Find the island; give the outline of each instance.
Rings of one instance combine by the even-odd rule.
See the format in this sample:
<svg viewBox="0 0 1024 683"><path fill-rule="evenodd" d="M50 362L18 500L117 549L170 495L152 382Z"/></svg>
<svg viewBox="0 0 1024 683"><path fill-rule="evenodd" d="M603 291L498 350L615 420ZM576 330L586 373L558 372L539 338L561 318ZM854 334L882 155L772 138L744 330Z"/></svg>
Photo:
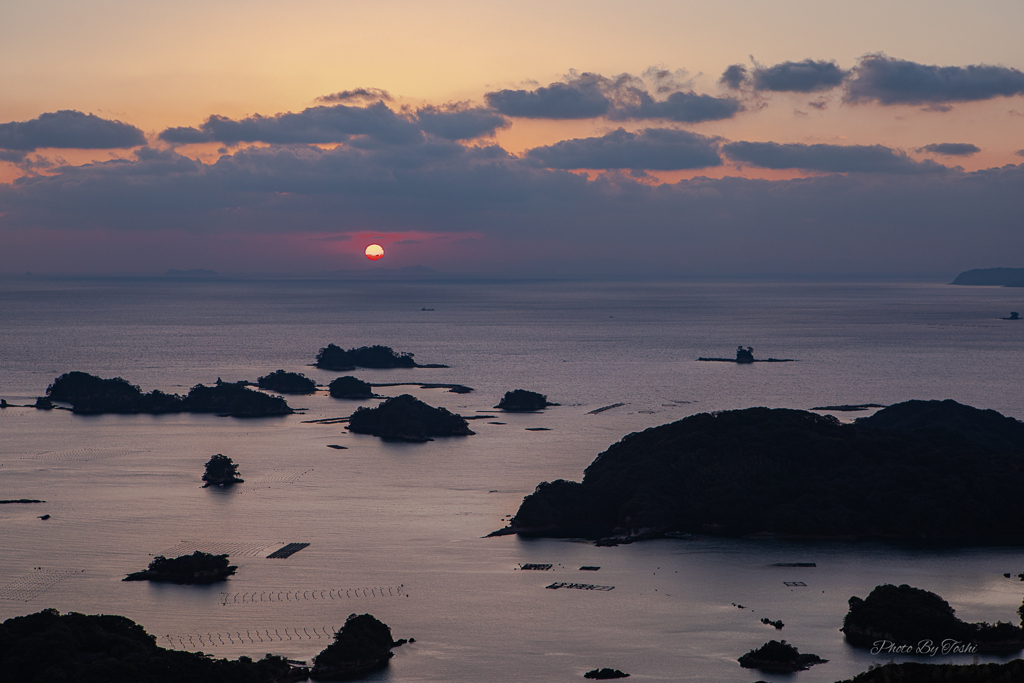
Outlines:
<svg viewBox="0 0 1024 683"><path fill-rule="evenodd" d="M609 680L629 677L630 675L619 670L605 667L606 668L596 669L586 672L583 677L587 679L602 680Z"/></svg>
<svg viewBox="0 0 1024 683"><path fill-rule="evenodd" d="M849 599L849 610L843 621L843 630L847 642L856 647L882 649L894 653L917 652L927 640L933 646L944 649L940 654L947 655L985 653L1010 654L1024 649L1024 628L1006 622L988 623L967 623L955 616L955 610L944 600L934 593L904 584L899 586L887 584L875 587L865 599L854 596Z"/></svg>
<svg viewBox="0 0 1024 683"><path fill-rule="evenodd" d="M215 659L202 653L170 650L157 646L155 637L134 621L118 615L89 615L71 612L64 615L52 607L30 615L9 618L0 625L0 668L6 680L22 683L47 683L51 681L81 681L111 683L179 683L186 681L193 683L285 683L308 680L309 668L292 666L284 657L269 654L257 662L245 656L237 660Z"/></svg>
<svg viewBox="0 0 1024 683"><path fill-rule="evenodd" d="M404 394L388 399L375 408L360 407L350 416L347 429L353 432L373 435L387 439L414 442L425 442L436 436L455 436L474 435L465 419L442 408L435 408L408 394Z"/></svg>
<svg viewBox="0 0 1024 683"><path fill-rule="evenodd" d="M167 413L215 413L238 417L257 417L287 415L293 412L284 399L247 388L245 382L229 383L218 378L214 386L195 385L185 397L156 390L144 394L137 386L120 377L104 379L78 370L60 375L46 390L46 401L57 401L71 404L73 412L81 414L132 413L160 414Z"/></svg>
<svg viewBox="0 0 1024 683"><path fill-rule="evenodd" d="M559 404L547 402L547 396L539 393L521 389L517 389L505 393L499 404L493 407L509 412L532 412L541 410L549 406L556 406Z"/></svg>
<svg viewBox="0 0 1024 683"><path fill-rule="evenodd" d="M629 435L600 454L585 471L582 483L559 479L542 483L526 497L506 528L494 533L597 539L601 545L689 533L732 536L820 537L1021 545L1024 534L1024 467L1024 422L948 400L900 402L847 425L832 416L791 409L752 408L699 414Z"/></svg>
<svg viewBox="0 0 1024 683"><path fill-rule="evenodd" d="M237 469L237 465L233 463L232 459L221 454L214 454L205 465L205 472L202 478L204 482L203 489L212 485L222 487L245 482L238 476Z"/></svg>
<svg viewBox="0 0 1024 683"><path fill-rule="evenodd" d="M756 650L752 650L740 657L738 661L743 668L751 668L766 672L791 673L808 669L811 665L826 663L827 661L813 654L800 654L796 648L784 640L780 641L771 640Z"/></svg>
<svg viewBox="0 0 1024 683"><path fill-rule="evenodd" d="M378 397L373 393L371 384L352 376L342 376L331 381L329 385L329 392L331 397L342 399L353 399L357 400L374 398Z"/></svg>
<svg viewBox="0 0 1024 683"><path fill-rule="evenodd" d="M391 649L402 642L393 641L390 627L369 614L350 614L342 628L334 635L334 641L314 658L314 665L310 673L312 679L320 681L348 680L386 667L392 655Z"/></svg>
<svg viewBox="0 0 1024 683"><path fill-rule="evenodd" d="M149 581L182 584L203 584L223 581L236 572L237 566L229 565L228 554L215 555L196 551L191 555L185 555L170 559L159 555L151 561L147 570L130 574L122 581Z"/></svg>
<svg viewBox="0 0 1024 683"><path fill-rule="evenodd" d="M794 359L778 359L774 358L762 359L755 359L753 355L753 348L748 346L745 349L741 344L737 349L735 358L700 357L696 360L704 362L730 362L740 364L748 364L758 362L780 363L785 362L795 362Z"/></svg>
<svg viewBox="0 0 1024 683"><path fill-rule="evenodd" d="M377 345L346 350L332 343L325 347L320 349L314 363L315 367L326 370L337 371L351 371L358 367L379 369L392 368L437 367L447 367L438 365L422 366L417 364L413 358L414 354L405 352L396 352L388 346Z"/></svg>
<svg viewBox="0 0 1024 683"><path fill-rule="evenodd" d="M257 385L260 389L265 389L285 394L312 394L316 392L317 386L313 380L300 373L286 372L282 368L272 373L258 378Z"/></svg>
<svg viewBox="0 0 1024 683"><path fill-rule="evenodd" d="M1019 312L1015 311L1011 311L1010 316L1008 317L1000 318L1003 320L1021 320L1019 313Z"/></svg>
<svg viewBox="0 0 1024 683"><path fill-rule="evenodd" d="M1002 267L998 268L973 269L959 273L951 284L955 285L984 286L1024 287L1024 268L1013 268Z"/></svg>

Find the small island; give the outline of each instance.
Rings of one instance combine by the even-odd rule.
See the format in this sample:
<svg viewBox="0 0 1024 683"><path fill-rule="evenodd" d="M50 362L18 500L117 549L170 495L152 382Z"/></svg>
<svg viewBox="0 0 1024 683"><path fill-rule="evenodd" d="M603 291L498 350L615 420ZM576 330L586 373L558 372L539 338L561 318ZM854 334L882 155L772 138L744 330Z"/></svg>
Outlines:
<svg viewBox="0 0 1024 683"><path fill-rule="evenodd" d="M854 596L849 599L849 610L844 620L842 629L848 642L856 647L871 648L883 647L892 652L916 652L926 640L939 648L945 642L949 648L943 655L986 653L1011 654L1024 649L1024 628L1006 622L988 623L967 623L956 617L954 609L939 596L931 592L904 584L899 586L887 584L878 586L864 599Z"/></svg>
<svg viewBox="0 0 1024 683"><path fill-rule="evenodd" d="M238 476L237 467L230 458L220 454L214 454L205 465L205 472L202 478L204 482L203 488L214 486L222 487L245 482Z"/></svg>
<svg viewBox="0 0 1024 683"><path fill-rule="evenodd" d="M257 384L259 388L286 394L312 394L316 392L317 386L313 380L300 373L286 372L282 368L272 373L258 378Z"/></svg>
<svg viewBox="0 0 1024 683"><path fill-rule="evenodd" d="M228 554L216 555L196 551L191 555L185 555L170 559L159 555L151 561L147 570L130 574L122 581L149 581L182 584L202 584L223 581L236 572L237 566L229 565Z"/></svg>
<svg viewBox="0 0 1024 683"><path fill-rule="evenodd" d="M358 400L376 398L371 384L352 376L343 376L337 378L330 382L329 387L329 393L333 398Z"/></svg>
<svg viewBox="0 0 1024 683"><path fill-rule="evenodd" d="M80 371L73 371L59 376L47 389L47 402L54 401L71 403L73 412L81 414L126 413L162 414L167 413L214 413L237 417L258 417L287 415L293 412L284 399L247 388L245 382L227 383L218 378L214 386L195 385L184 398L176 394L167 394L159 390L143 393L140 388L119 377L104 379Z"/></svg>
<svg viewBox="0 0 1024 683"><path fill-rule="evenodd" d="M549 406L556 406L559 404L547 402L547 396L536 392L520 389L516 389L505 393L499 404L493 407L509 412L533 412L541 410Z"/></svg>
<svg viewBox="0 0 1024 683"><path fill-rule="evenodd" d="M1014 321L1019 320L1021 319L1018 311L1011 311L1010 315L1011 316L1002 318L1002 320L1010 320Z"/></svg>
<svg viewBox="0 0 1024 683"><path fill-rule="evenodd" d="M760 648L752 650L740 657L738 661L743 668L751 668L767 672L791 673L808 669L811 665L826 663L827 661L813 654L800 654L796 648L784 640L780 641L771 640Z"/></svg>
<svg viewBox="0 0 1024 683"><path fill-rule="evenodd" d="M628 435L599 455L585 471L582 483L559 479L542 483L524 500L502 535L594 538L602 545L685 534L925 541L960 544L1021 544L1024 533L1024 469L1019 465L1024 442L1024 422L947 400L901 402L845 425L832 416L791 409L751 408L693 415L678 421Z"/></svg>
<svg viewBox="0 0 1024 683"><path fill-rule="evenodd" d="M408 394L405 394L388 399L375 408L360 407L350 416L347 429L357 433L369 434L387 439L415 442L425 442L436 436L455 436L474 435L465 419L443 408L435 408Z"/></svg>
<svg viewBox="0 0 1024 683"><path fill-rule="evenodd" d="M596 669L586 672L583 677L587 679L602 680L609 680L629 677L630 675L619 670L605 667L606 668Z"/></svg>
<svg viewBox="0 0 1024 683"><path fill-rule="evenodd" d="M335 681L352 679L386 667L392 655L391 649L401 643L393 640L390 627L369 614L351 614L338 632L334 635L334 642L318 654L314 659L314 665L310 673L311 678L318 681Z"/></svg>
<svg viewBox="0 0 1024 683"><path fill-rule="evenodd" d="M417 364L413 358L414 354L406 352L396 352L388 346L377 345L346 350L332 343L325 347L320 349L314 363L315 367L326 370L337 371L351 371L358 367L378 369L396 368L433 367L447 367L438 365L422 366Z"/></svg>
<svg viewBox="0 0 1024 683"><path fill-rule="evenodd" d="M740 345L737 349L735 358L700 357L696 360L704 362L730 362L740 364L748 364L758 362L780 363L785 362L795 362L794 359L778 359L774 358L762 359L755 359L753 355L753 348Z"/></svg>
<svg viewBox="0 0 1024 683"><path fill-rule="evenodd" d="M258 662L244 656L236 660L218 659L199 653L166 649L156 645L156 638L135 622L120 615L89 615L71 612L63 615L52 607L30 615L9 618L0 625L0 668L6 680L21 683L47 683L53 681L72 681L114 683L223 683L244 681L248 683L289 683L308 680L309 668L292 666L284 657L268 654Z"/></svg>

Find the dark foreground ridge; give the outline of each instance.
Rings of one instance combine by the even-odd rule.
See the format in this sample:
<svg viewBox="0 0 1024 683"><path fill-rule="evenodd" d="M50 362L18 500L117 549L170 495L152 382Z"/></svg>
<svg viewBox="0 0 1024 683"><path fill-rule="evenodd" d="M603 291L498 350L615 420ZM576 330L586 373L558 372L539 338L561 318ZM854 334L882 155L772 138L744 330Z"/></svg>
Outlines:
<svg viewBox="0 0 1024 683"><path fill-rule="evenodd" d="M871 669L858 675L852 679L842 681L838 683L1005 683L1010 683L1024 680L1024 660L1019 659L1001 664L994 663L961 665L947 664L926 664L914 662L892 663Z"/></svg>
<svg viewBox="0 0 1024 683"><path fill-rule="evenodd" d="M956 285L1024 287L1024 268L989 268L985 269L976 269L960 272L951 284Z"/></svg>
<svg viewBox="0 0 1024 683"><path fill-rule="evenodd" d="M436 436L453 436L474 435L465 419L442 408L435 408L408 394L405 394L388 399L375 408L360 407L351 416L347 427L350 431L372 435L390 439L417 442L425 442Z"/></svg>
<svg viewBox="0 0 1024 683"><path fill-rule="evenodd" d="M586 470L582 483L560 480L542 483L523 502L504 533L557 537L581 537L620 542L680 532L737 536L754 535L889 539L968 544L1007 543L1019 546L1024 538L1024 423L990 410L982 410L949 401L909 401L891 406L850 424L841 424L835 417L796 410L757 408L700 414L628 436L599 455Z"/></svg>
<svg viewBox="0 0 1024 683"><path fill-rule="evenodd" d="M355 348L344 350L331 342L327 347L321 348L317 355L314 366L321 369L335 371L351 371L358 367L379 369L394 368L445 368L445 365L431 364L421 365L416 363L411 352L396 352L389 347L381 345Z"/></svg>
<svg viewBox="0 0 1024 683"><path fill-rule="evenodd" d="M827 663L827 661L813 654L800 654L797 648L789 644L785 640L779 641L771 640L760 648L752 650L740 657L738 660L742 668L751 668L767 672L773 672L790 673L808 669L811 665Z"/></svg>
<svg viewBox="0 0 1024 683"><path fill-rule="evenodd" d="M72 371L57 378L47 389L48 400L71 403L73 412L85 414L122 413L214 413L238 417L257 417L287 415L293 412L284 399L247 388L244 383L227 383L218 379L214 386L195 385L185 397L156 390L144 394L139 387L121 378L103 379L80 371Z"/></svg>
<svg viewBox="0 0 1024 683"><path fill-rule="evenodd" d="M269 654L257 662L245 656L237 660L214 659L202 654L169 650L157 646L155 638L134 622L122 616L110 615L60 614L56 609L47 609L37 613L9 619L0 624L0 670L5 680L21 683L48 683L52 681L72 681L76 683L258 683L282 683L306 680L310 670L291 666L285 658Z"/></svg>
<svg viewBox="0 0 1024 683"><path fill-rule="evenodd" d="M937 655L972 655L976 653L1010 654L1024 649L1024 628L1005 622L993 624L964 622L955 616L955 610L937 594L905 584L898 586L887 584L878 586L864 599L854 596L849 599L849 611L844 619L843 629L846 639L851 645L864 648L882 648L881 653L917 653L925 642L942 649Z"/></svg>
<svg viewBox="0 0 1024 683"><path fill-rule="evenodd" d="M228 554L215 555L196 551L191 555L185 555L170 559L159 555L151 561L147 570L130 574L122 581L150 581L183 584L200 584L224 581L237 570L236 566L229 565Z"/></svg>

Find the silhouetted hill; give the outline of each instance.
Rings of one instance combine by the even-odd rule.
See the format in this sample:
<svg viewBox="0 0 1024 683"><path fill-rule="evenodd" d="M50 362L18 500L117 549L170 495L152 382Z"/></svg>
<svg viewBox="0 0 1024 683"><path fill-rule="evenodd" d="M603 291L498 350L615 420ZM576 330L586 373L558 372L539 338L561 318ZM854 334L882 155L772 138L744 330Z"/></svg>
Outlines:
<svg viewBox="0 0 1024 683"><path fill-rule="evenodd" d="M949 401L912 401L898 404L852 424L798 410L758 408L698 414L673 423L629 435L599 455L587 469L582 483L561 480L542 483L523 502L505 533L559 536L642 538L674 531L742 536L752 534L937 540L961 543L1022 542L1024 532L1024 422Z"/></svg>
<svg viewBox="0 0 1024 683"><path fill-rule="evenodd" d="M978 285L1024 287L1024 268L988 268L986 269L974 269L962 272L958 275L951 284L958 285Z"/></svg>
<svg viewBox="0 0 1024 683"><path fill-rule="evenodd" d="M292 667L284 658L269 654L258 662L244 656L238 660L214 659L200 653L167 650L158 646L155 638L134 622L122 616L110 615L61 614L52 608L37 613L9 619L0 624L0 670L7 681L22 683L49 683L58 681L80 683L262 683L280 683L306 680L309 669Z"/></svg>
<svg viewBox="0 0 1024 683"><path fill-rule="evenodd" d="M385 667L392 656L390 649L396 645L388 626L369 614L356 615L351 613L342 627L335 635L334 642L322 651L315 657L311 677L315 680L348 680Z"/></svg>
<svg viewBox="0 0 1024 683"><path fill-rule="evenodd" d="M465 419L440 407L435 408L407 394L388 399L375 408L359 407L349 418L348 429L352 432L370 434L385 438L418 442L426 441L435 436L453 436L474 435Z"/></svg>

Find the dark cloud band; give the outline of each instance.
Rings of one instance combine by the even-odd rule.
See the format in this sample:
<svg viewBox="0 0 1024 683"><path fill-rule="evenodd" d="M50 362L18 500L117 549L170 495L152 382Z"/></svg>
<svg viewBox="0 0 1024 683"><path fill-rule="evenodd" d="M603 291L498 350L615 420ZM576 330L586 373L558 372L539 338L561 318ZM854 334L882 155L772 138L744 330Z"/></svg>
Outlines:
<svg viewBox="0 0 1024 683"><path fill-rule="evenodd" d="M975 145L967 143L936 143L923 146L920 151L949 156L970 156L978 153L982 150Z"/></svg>
<svg viewBox="0 0 1024 683"><path fill-rule="evenodd" d="M1024 94L1024 72L1012 68L982 65L940 67L915 63L878 54L864 56L852 72L852 77L847 83L845 101L853 103L874 101L884 105L940 105L944 103L978 101Z"/></svg>
<svg viewBox="0 0 1024 683"><path fill-rule="evenodd" d="M840 68L834 61L816 61L808 59L799 62L788 61L769 67L762 67L755 69L752 75L753 87L757 90L779 92L798 92L802 93L817 92L832 89L842 84L848 73Z"/></svg>
<svg viewBox="0 0 1024 683"><path fill-rule="evenodd" d="M798 169L804 171L832 173L880 173L915 174L948 171L946 167L930 161L918 162L900 152L881 145L855 145L845 146L822 144L809 145L796 143L784 144L769 142L735 142L724 145L722 149L725 155L734 161L769 169Z"/></svg>
<svg viewBox="0 0 1024 683"><path fill-rule="evenodd" d="M635 134L620 129L601 137L567 140L548 146L531 149L526 156L537 161L547 168L558 169L620 169L643 170L677 170L715 167L722 164L718 151L717 139L703 136L685 131L666 129L647 129Z"/></svg>
<svg viewBox="0 0 1024 683"><path fill-rule="evenodd" d="M146 144L145 134L138 128L131 125L72 110L62 110L57 112L45 113L28 121L0 124L0 149L27 152L45 148L76 149L122 149L135 147Z"/></svg>

